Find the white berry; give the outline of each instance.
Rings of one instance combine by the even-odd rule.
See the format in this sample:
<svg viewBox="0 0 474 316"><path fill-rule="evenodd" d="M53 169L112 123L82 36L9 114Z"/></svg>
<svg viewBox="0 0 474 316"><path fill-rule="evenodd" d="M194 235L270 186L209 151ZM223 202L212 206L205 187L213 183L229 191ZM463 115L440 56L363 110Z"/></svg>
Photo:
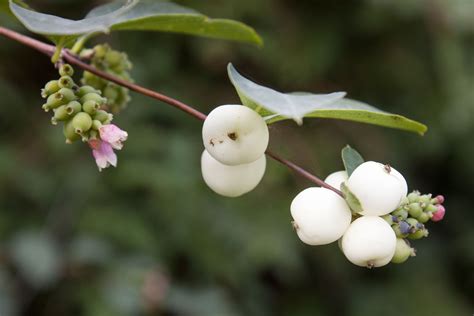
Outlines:
<svg viewBox="0 0 474 316"><path fill-rule="evenodd" d="M341 184L347 180L348 179L348 175L346 171L344 169L343 171L339 171L332 173L328 176L326 178L324 181L325 182L331 186L337 189L339 189L341 188Z"/></svg>
<svg viewBox="0 0 474 316"><path fill-rule="evenodd" d="M344 254L349 261L356 265L370 268L383 266L389 263L394 255L396 247L396 236L390 225L380 217L376 216L362 216L354 221L349 227L342 238L342 249Z"/></svg>
<svg viewBox="0 0 474 316"><path fill-rule="evenodd" d="M266 166L266 157L263 155L255 161L250 163L232 166L226 165L214 159L205 149L201 157L201 169L203 178L206 184L215 192L221 195L229 197L236 197L244 194L255 188L261 180L264 174Z"/></svg>
<svg viewBox="0 0 474 316"><path fill-rule="evenodd" d="M248 107L240 105L222 105L210 112L204 123L202 131L203 142L205 147L209 154L220 162L227 165L238 165L252 162L260 158L264 153L268 145L269 137L268 128L263 118L257 113Z"/></svg>
<svg viewBox="0 0 474 316"><path fill-rule="evenodd" d="M321 245L333 242L340 238L344 233L350 224L352 215L350 209L343 198L332 191L324 188L316 187L306 188L293 199L290 209L298 235L303 242L312 245Z"/></svg>
<svg viewBox="0 0 474 316"><path fill-rule="evenodd" d="M349 178L346 183L347 187L350 191L359 201L363 211L359 214L366 215L375 215L380 216L385 215L393 211L399 206L402 199L406 196L407 190L407 185L405 180L401 174L392 167L377 162L369 161L363 163L355 169Z"/></svg>

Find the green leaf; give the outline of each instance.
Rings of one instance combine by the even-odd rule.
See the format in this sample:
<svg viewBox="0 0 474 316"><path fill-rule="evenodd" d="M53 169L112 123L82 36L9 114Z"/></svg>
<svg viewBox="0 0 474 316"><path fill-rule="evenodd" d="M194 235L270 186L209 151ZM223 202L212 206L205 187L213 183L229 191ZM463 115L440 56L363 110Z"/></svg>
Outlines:
<svg viewBox="0 0 474 316"><path fill-rule="evenodd" d="M349 190L344 182L341 185L341 191L343 192L344 196L345 199L351 210L354 215L363 211L361 204L357 197Z"/></svg>
<svg viewBox="0 0 474 316"><path fill-rule="evenodd" d="M364 160L362 156L354 149L348 145L342 149L341 154L345 169L348 175L349 177L355 169L364 162Z"/></svg>
<svg viewBox="0 0 474 316"><path fill-rule="evenodd" d="M221 19L211 19L195 11L170 2L157 0L142 0L116 1L93 9L83 20L72 20L33 11L17 4L10 0L10 9L26 28L33 32L47 36L54 40L60 37L66 37L68 42L83 35L90 36L115 30L131 30L176 32L209 37L247 42L262 45L262 40L253 29L246 25L237 21Z"/></svg>
<svg viewBox="0 0 474 316"><path fill-rule="evenodd" d="M283 93L257 84L249 80L238 73L232 64L228 64L228 70L229 77L237 92L243 104L254 109L263 116L267 116L266 120L268 124L287 119L292 119L301 125L303 117L312 118L328 118L353 121L405 130L417 133L423 135L427 129L425 125L402 116L385 112L362 102L357 101L344 98L345 92L338 92L327 94L314 94L302 92L296 93Z"/></svg>

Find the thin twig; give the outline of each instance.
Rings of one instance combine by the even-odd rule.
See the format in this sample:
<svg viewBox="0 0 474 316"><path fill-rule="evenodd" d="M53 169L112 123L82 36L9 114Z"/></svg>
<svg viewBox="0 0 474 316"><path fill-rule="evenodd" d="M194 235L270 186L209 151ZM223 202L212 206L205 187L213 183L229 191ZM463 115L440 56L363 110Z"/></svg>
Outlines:
<svg viewBox="0 0 474 316"><path fill-rule="evenodd" d="M84 62L67 50L63 50L62 58L68 62L107 80L154 99L161 101L179 109L200 120L205 120L206 116L205 114L186 104L175 99L139 85L121 79L104 72ZM0 34L6 37L16 41L39 51L51 57L55 51L55 46L49 45L6 28L0 26ZM303 177L318 185L331 190L343 197L344 196L342 192L326 183L318 177L292 162L280 157L267 149L266 154L273 159L279 162Z"/></svg>

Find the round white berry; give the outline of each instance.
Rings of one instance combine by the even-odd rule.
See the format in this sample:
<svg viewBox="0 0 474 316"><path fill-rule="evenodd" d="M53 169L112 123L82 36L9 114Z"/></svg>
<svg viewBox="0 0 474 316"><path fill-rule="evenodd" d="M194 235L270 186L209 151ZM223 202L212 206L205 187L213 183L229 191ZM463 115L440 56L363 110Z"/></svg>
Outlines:
<svg viewBox="0 0 474 316"><path fill-rule="evenodd" d="M350 191L359 201L363 211L359 213L365 215L374 215L381 216L389 213L395 210L400 204L402 198L406 196L407 190L407 185L405 180L401 174L392 167L377 162L369 161L363 163L355 169L349 178L346 183L347 187Z"/></svg>
<svg viewBox="0 0 474 316"><path fill-rule="evenodd" d="M332 191L324 188L316 187L306 188L293 199L290 209L298 235L303 242L312 245L321 245L333 242L340 238L344 233L350 224L352 215L350 209L343 198Z"/></svg>
<svg viewBox="0 0 474 316"><path fill-rule="evenodd" d="M396 236L390 225L380 217L376 216L362 216L354 221L349 227L342 238L342 245L343 253L349 261L356 265L370 268L383 266L390 262L395 253L396 245Z"/></svg>
<svg viewBox="0 0 474 316"><path fill-rule="evenodd" d="M341 188L341 184L347 180L348 179L348 175L346 171L344 169L343 171L339 171L332 173L328 176L326 178L324 181L325 182L331 186L337 189L339 189Z"/></svg>
<svg viewBox="0 0 474 316"><path fill-rule="evenodd" d="M240 105L223 105L214 109L207 117L203 125L202 134L204 145L209 154L220 162L227 165L238 165L252 162L260 158L264 153L268 145L269 137L268 128L263 118L257 113L248 107Z"/></svg>
<svg viewBox="0 0 474 316"><path fill-rule="evenodd" d="M214 159L205 149L201 157L201 169L203 178L206 184L215 192L221 195L229 197L236 197L244 194L255 188L261 180L264 174L266 166L266 157L263 155L255 161L250 163L232 166L226 165Z"/></svg>

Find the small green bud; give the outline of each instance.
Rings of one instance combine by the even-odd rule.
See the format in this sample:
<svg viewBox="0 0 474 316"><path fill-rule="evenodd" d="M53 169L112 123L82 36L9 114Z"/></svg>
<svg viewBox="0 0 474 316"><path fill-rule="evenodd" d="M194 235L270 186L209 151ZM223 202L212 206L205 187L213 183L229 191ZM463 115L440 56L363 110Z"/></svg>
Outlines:
<svg viewBox="0 0 474 316"><path fill-rule="evenodd" d="M408 235L408 238L413 240L420 239L429 235L429 231L425 228L418 230L417 231L413 233Z"/></svg>
<svg viewBox="0 0 474 316"><path fill-rule="evenodd" d="M46 103L42 105L42 109L46 112L47 112L52 109L51 108L47 103Z"/></svg>
<svg viewBox="0 0 474 316"><path fill-rule="evenodd" d="M429 213L423 212L422 212L418 218L417 218L420 223L425 223L430 220L431 216Z"/></svg>
<svg viewBox="0 0 474 316"><path fill-rule="evenodd" d="M96 93L87 93L87 94L82 97L81 96L81 101L83 104L87 101L95 101L97 104L102 105L106 103L106 99Z"/></svg>
<svg viewBox="0 0 474 316"><path fill-rule="evenodd" d="M92 139L97 139L98 137L98 132L95 130L90 130L89 133L89 140Z"/></svg>
<svg viewBox="0 0 474 316"><path fill-rule="evenodd" d="M420 192L418 191L414 191L409 194L408 195L407 197L410 203L418 202L420 196Z"/></svg>
<svg viewBox="0 0 474 316"><path fill-rule="evenodd" d="M71 65L67 64L62 64L59 70L59 74L62 76L69 76L69 77L73 76L74 72L74 70Z"/></svg>
<svg viewBox="0 0 474 316"><path fill-rule="evenodd" d="M65 103L66 103L67 100L65 99L64 95L59 92L56 92L48 97L47 100L46 104L48 109L53 109Z"/></svg>
<svg viewBox="0 0 474 316"><path fill-rule="evenodd" d="M52 94L57 92L60 88L57 80L50 80L41 91L41 96L44 98L46 98Z"/></svg>
<svg viewBox="0 0 474 316"><path fill-rule="evenodd" d="M112 85L108 85L104 90L104 97L105 97L110 100L114 100L118 98L119 94L118 90L117 92L117 87Z"/></svg>
<svg viewBox="0 0 474 316"><path fill-rule="evenodd" d="M89 93L93 93L102 94L102 91L98 90L97 91L94 87L86 85L79 88L76 93L79 98L81 98L87 94Z"/></svg>
<svg viewBox="0 0 474 316"><path fill-rule="evenodd" d="M61 121L65 120L69 118L69 116L66 105L62 105L60 106L54 110L54 117L53 117L55 121Z"/></svg>
<svg viewBox="0 0 474 316"><path fill-rule="evenodd" d="M405 220L408 216L408 211L402 208L400 209L398 209L391 213L393 215L397 217L402 220Z"/></svg>
<svg viewBox="0 0 474 316"><path fill-rule="evenodd" d="M72 101L67 104L66 108L68 115L72 116L73 115L81 111L82 109L82 105L77 101Z"/></svg>
<svg viewBox="0 0 474 316"><path fill-rule="evenodd" d="M410 215L411 216L415 218L416 218L422 214L423 210L420 205L420 203L416 203L416 202L408 205L409 207L408 211Z"/></svg>
<svg viewBox="0 0 474 316"><path fill-rule="evenodd" d="M97 102L92 100L87 100L89 101L84 102L82 106L83 110L84 111L89 114L92 115L94 115L100 107L98 103Z"/></svg>
<svg viewBox="0 0 474 316"><path fill-rule="evenodd" d="M66 138L66 143L71 143L80 139L80 137L79 135L75 133L75 130L71 120L67 121L66 121L63 127L63 133Z"/></svg>
<svg viewBox="0 0 474 316"><path fill-rule="evenodd" d="M111 122L113 118L113 115L103 110L98 110L94 116L94 120L98 120L99 121L103 124L107 124Z"/></svg>
<svg viewBox="0 0 474 316"><path fill-rule="evenodd" d="M67 88L71 89L75 84L73 80L70 76L63 76L58 80L58 84L60 88Z"/></svg>
<svg viewBox="0 0 474 316"><path fill-rule="evenodd" d="M419 201L422 203L429 204L431 200L432 196L431 194L428 194L420 196Z"/></svg>
<svg viewBox="0 0 474 316"><path fill-rule="evenodd" d="M64 96L64 100L68 103L77 99L77 98L73 90L68 88L62 88L57 92Z"/></svg>
<svg viewBox="0 0 474 316"><path fill-rule="evenodd" d="M109 50L105 55L105 60L107 64L111 67L114 67L118 66L121 62L123 58L123 57L122 53L113 50Z"/></svg>
<svg viewBox="0 0 474 316"><path fill-rule="evenodd" d="M97 131L98 130L102 127L102 123L98 120L94 119L92 123L92 129Z"/></svg>
<svg viewBox="0 0 474 316"><path fill-rule="evenodd" d="M110 49L108 45L98 45L94 47L94 58L96 58L100 59L104 58L106 54L109 50Z"/></svg>
<svg viewBox="0 0 474 316"><path fill-rule="evenodd" d="M410 256L414 256L416 255L414 247L413 249L406 240L399 238L397 238L396 248L395 253L391 261L393 263L399 264L405 262Z"/></svg>
<svg viewBox="0 0 474 316"><path fill-rule="evenodd" d="M92 119L90 115L84 112L80 112L76 114L72 120L72 124L74 128L74 131L78 134L83 134L89 130L92 126Z"/></svg>
<svg viewBox="0 0 474 316"><path fill-rule="evenodd" d="M432 213L437 211L438 210L437 206L436 206L432 204L428 204L425 209L425 212L429 212Z"/></svg>

